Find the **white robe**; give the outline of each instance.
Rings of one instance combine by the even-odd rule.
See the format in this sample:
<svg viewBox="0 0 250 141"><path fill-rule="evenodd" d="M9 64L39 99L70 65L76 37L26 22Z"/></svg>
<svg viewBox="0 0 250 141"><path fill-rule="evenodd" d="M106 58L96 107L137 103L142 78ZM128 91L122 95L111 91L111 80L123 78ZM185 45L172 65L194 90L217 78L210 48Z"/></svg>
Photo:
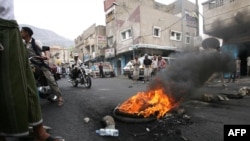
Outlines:
<svg viewBox="0 0 250 141"><path fill-rule="evenodd" d="M15 20L14 9L14 5L13 0L0 0L0 17L1 19L10 20Z"/></svg>

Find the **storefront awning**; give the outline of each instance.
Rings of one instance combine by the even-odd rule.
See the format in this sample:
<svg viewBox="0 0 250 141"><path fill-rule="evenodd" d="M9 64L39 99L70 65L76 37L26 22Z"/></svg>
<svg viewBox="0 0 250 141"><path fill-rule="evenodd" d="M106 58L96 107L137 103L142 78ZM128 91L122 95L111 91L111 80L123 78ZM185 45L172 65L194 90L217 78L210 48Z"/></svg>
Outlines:
<svg viewBox="0 0 250 141"><path fill-rule="evenodd" d="M149 44L137 44L135 45L134 45L130 48L135 49L144 48L155 49L168 50L176 51L180 50L176 47L168 46L164 46Z"/></svg>

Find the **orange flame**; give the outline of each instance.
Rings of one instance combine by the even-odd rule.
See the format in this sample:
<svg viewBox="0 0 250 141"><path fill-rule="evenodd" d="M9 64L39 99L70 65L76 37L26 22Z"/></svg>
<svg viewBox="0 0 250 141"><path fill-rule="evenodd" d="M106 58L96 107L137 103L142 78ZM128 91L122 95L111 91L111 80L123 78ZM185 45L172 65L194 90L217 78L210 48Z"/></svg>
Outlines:
<svg viewBox="0 0 250 141"><path fill-rule="evenodd" d="M156 115L157 113L157 117L158 119L162 117L170 110L174 107L174 104L171 104L171 98L167 96L162 88L158 88L160 89L152 90L151 90L147 92L139 92L135 95L131 97L120 105L118 108L119 111L125 113L130 114L134 114L139 116L141 115L146 118L152 115Z"/></svg>

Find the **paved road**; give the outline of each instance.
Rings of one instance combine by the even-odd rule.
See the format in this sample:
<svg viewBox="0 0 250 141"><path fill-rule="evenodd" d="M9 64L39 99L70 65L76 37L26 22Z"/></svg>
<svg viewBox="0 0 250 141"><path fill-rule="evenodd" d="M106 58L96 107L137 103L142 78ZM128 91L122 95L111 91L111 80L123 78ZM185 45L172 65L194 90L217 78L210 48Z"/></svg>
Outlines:
<svg viewBox="0 0 250 141"><path fill-rule="evenodd" d="M46 124L53 127L51 133L57 135L61 135L65 137L67 141L98 141L107 140L106 138L100 137L96 135L95 130L101 128L102 126L100 122L105 115L110 115L115 107L120 103L136 93L138 91L142 91L146 89L146 85L142 83L136 84L132 87L129 87L132 85L132 81L126 78L106 78L102 79L98 78L96 79L92 79L92 88L88 89L83 88L81 85L76 88L72 87L70 83L63 79L58 82L60 86L65 100L65 105L61 108L48 102L43 100L42 104L42 108L44 113L44 119ZM86 117L90 117L90 122L86 124L83 119Z"/></svg>
<svg viewBox="0 0 250 141"><path fill-rule="evenodd" d="M244 78L235 83L229 83L227 88L220 87L216 82L213 86L200 88L191 100L183 103L186 115L191 116L191 122L182 124L169 124L172 123L178 123L183 120L176 118L172 118L172 120L160 120L155 122L142 124L124 123L116 120L116 126L120 133L119 137L100 137L94 131L102 127L101 120L105 115L112 115L112 111L117 105L136 93L136 92L145 90L148 85L142 83L134 84L127 78L120 77L118 78L97 78L92 80L93 82L91 89L86 89L81 86L74 88L65 78L58 81L59 85L61 89L65 100L65 104L63 107L59 107L45 100L41 100L41 104L44 118L45 124L53 128L50 132L50 134L63 136L68 141L146 141L184 140L187 139L191 141L223 141L223 124L250 124L250 101L250 97L246 96L241 99L231 99L227 101L205 102L198 100L202 94L207 93L211 94L226 93L233 93L243 86L250 86L250 79ZM87 123L84 122L84 117L89 117L91 122ZM153 130L147 133L146 129ZM171 129L167 130L170 125Z"/></svg>

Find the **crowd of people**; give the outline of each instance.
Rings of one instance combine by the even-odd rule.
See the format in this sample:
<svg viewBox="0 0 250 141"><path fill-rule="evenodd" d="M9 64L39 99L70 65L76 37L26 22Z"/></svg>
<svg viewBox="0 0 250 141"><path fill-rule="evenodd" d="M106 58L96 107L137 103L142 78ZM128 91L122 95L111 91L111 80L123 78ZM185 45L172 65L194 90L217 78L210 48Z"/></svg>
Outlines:
<svg viewBox="0 0 250 141"><path fill-rule="evenodd" d="M155 55L151 58L149 58L148 54L145 54L143 61L141 63L140 61L138 57L139 56L135 56L135 57L132 61L131 59L131 64L133 67L133 83L137 83L139 79L140 75L140 66L142 65L144 69L143 70L143 81L144 83L150 80L152 76L154 76L159 72L165 70L166 66L167 68L168 62L160 55Z"/></svg>
<svg viewBox="0 0 250 141"><path fill-rule="evenodd" d="M134 59L130 61L133 69L133 73L132 77L133 83L138 82L140 75L140 67L141 65L144 69L142 70L144 71L143 78L143 83L150 80L151 78L152 77L156 75L157 73L165 70L168 64L168 62L160 55L155 55L150 58L149 57L146 53L144 56L143 62L142 60L141 63L137 55ZM220 80L222 86L225 87L227 86L226 83L234 83L239 79L241 78L241 60L238 55L235 59L235 69L231 72L214 72L208 79L205 83L205 85L211 85L209 84L215 80L215 79L219 79L219 82ZM247 76L249 76L250 72L250 56L248 56L246 62L247 60ZM229 76L226 82L224 79L226 78L224 78L225 73L227 73L230 75ZM220 47L217 48L218 53L220 53Z"/></svg>

